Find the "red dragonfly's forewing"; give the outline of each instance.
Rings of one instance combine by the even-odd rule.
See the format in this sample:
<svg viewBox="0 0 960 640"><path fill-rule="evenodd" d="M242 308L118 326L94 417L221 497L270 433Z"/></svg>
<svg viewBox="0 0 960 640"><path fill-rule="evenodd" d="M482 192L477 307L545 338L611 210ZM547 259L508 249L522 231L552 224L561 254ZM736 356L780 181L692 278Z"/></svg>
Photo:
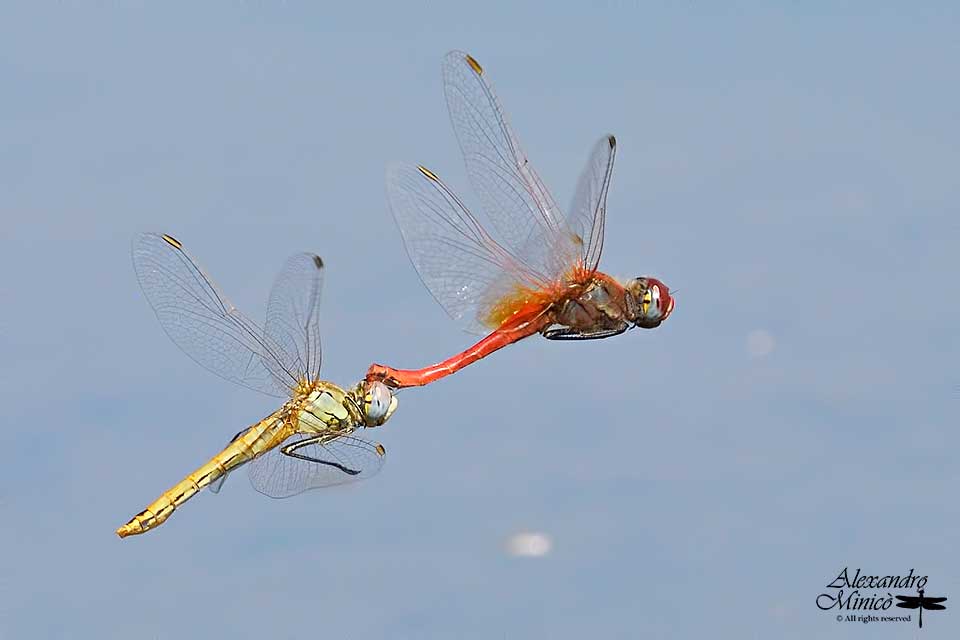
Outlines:
<svg viewBox="0 0 960 640"><path fill-rule="evenodd" d="M581 178L573 205L566 218L526 155L486 72L472 56L461 51L447 53L443 65L444 87L452 124L464 155L468 176L495 228L518 253L534 262L542 262L545 269L559 276L563 276L578 256L590 274L596 269L602 249L606 194L612 170L615 148L614 136L606 136L596 144Z"/></svg>
<svg viewBox="0 0 960 640"><path fill-rule="evenodd" d="M569 266L573 245L566 231L562 213L554 198L535 172L510 125L505 112L484 70L474 58L462 51L452 51L445 56L442 67L444 90L452 125L463 154L468 176L498 237L517 254L530 247L532 239L547 247L550 251L534 258L562 258L569 264L552 264L547 261L535 266L542 267L546 275L562 276L564 267Z"/></svg>
<svg viewBox="0 0 960 640"><path fill-rule="evenodd" d="M388 197L409 255L425 285L444 308L470 332L485 333L515 306L546 299L571 278L588 277L596 268L602 248L606 197L616 148L612 136L605 137L594 150L579 183L569 218L565 217L528 160L481 65L467 54L454 50L443 61L444 88L453 127L461 147L471 183L479 196L488 225L483 223L431 172L419 167L392 167L387 178Z"/></svg>

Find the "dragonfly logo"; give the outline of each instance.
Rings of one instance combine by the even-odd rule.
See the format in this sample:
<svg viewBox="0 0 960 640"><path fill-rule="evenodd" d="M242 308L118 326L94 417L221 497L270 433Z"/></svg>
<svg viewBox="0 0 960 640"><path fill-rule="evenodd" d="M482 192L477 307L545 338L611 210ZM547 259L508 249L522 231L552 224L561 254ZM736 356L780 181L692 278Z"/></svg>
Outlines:
<svg viewBox="0 0 960 640"><path fill-rule="evenodd" d="M919 628L923 627L923 611L938 611L945 610L946 597L933 597L924 595L929 576L915 574L913 568L905 575L871 575L863 573L859 567L854 573L845 567L836 578L826 586L828 590L818 595L816 599L817 607L822 610L836 612L836 622L912 622L913 615L897 609L916 609ZM907 591L911 595L895 595L895 591Z"/></svg>
<svg viewBox="0 0 960 640"><path fill-rule="evenodd" d="M896 596L901 602L897 602L897 607L908 609L918 609L919 628L923 627L922 614L923 610L944 610L947 608L940 603L946 601L947 597L929 597L924 595L924 589L918 589L918 596Z"/></svg>

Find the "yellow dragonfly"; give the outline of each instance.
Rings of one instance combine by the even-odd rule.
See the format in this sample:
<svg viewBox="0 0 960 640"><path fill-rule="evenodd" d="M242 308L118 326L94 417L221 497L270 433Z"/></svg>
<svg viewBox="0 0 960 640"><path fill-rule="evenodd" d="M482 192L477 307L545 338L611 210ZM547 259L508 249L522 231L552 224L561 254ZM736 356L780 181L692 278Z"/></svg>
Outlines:
<svg viewBox="0 0 960 640"><path fill-rule="evenodd" d="M272 498L286 498L309 490L367 478L378 472L383 463L385 447L352 435L357 429L381 426L395 411L398 401L389 388L380 382L361 382L349 390L319 379L321 352L318 313L324 266L320 256L304 253L290 257L273 285L263 329L245 317L231 304L177 239L165 234L145 233L134 241L133 261L140 285L166 333L184 352L202 366L224 378L269 395L288 398L281 408L240 433L219 453L166 492L115 532L122 538L146 532L161 525L181 505L206 486L218 493L229 472L248 462L250 482L256 490Z"/></svg>

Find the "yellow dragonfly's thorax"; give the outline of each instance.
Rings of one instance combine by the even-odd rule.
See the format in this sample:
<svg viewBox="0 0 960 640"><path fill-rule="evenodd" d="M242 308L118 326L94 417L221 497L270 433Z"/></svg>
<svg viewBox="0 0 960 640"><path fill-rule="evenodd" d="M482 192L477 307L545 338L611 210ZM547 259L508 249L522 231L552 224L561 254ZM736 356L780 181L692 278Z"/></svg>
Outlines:
<svg viewBox="0 0 960 640"><path fill-rule="evenodd" d="M329 431L350 431L363 425L363 417L355 401L348 393L338 386L324 381L319 381L304 388L298 394L295 414L298 433L321 433Z"/></svg>

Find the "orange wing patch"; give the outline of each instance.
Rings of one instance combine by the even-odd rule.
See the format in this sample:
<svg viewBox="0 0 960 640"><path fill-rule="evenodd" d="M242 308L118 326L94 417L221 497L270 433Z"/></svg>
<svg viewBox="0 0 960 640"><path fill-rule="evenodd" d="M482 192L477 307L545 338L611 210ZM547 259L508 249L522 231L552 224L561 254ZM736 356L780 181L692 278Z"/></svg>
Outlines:
<svg viewBox="0 0 960 640"><path fill-rule="evenodd" d="M557 300L557 296L554 292L547 290L536 290L517 285L514 290L503 297L494 304L482 320L485 325L491 328L498 328L509 321L519 317L525 318L532 317L540 313L545 308Z"/></svg>
<svg viewBox="0 0 960 640"><path fill-rule="evenodd" d="M541 289L536 289L518 284L509 292L492 305L481 319L482 323L489 328L496 329L511 321L528 320L540 314L549 306L580 295L593 279L594 273L585 268L582 260L578 260L565 275L562 280Z"/></svg>

